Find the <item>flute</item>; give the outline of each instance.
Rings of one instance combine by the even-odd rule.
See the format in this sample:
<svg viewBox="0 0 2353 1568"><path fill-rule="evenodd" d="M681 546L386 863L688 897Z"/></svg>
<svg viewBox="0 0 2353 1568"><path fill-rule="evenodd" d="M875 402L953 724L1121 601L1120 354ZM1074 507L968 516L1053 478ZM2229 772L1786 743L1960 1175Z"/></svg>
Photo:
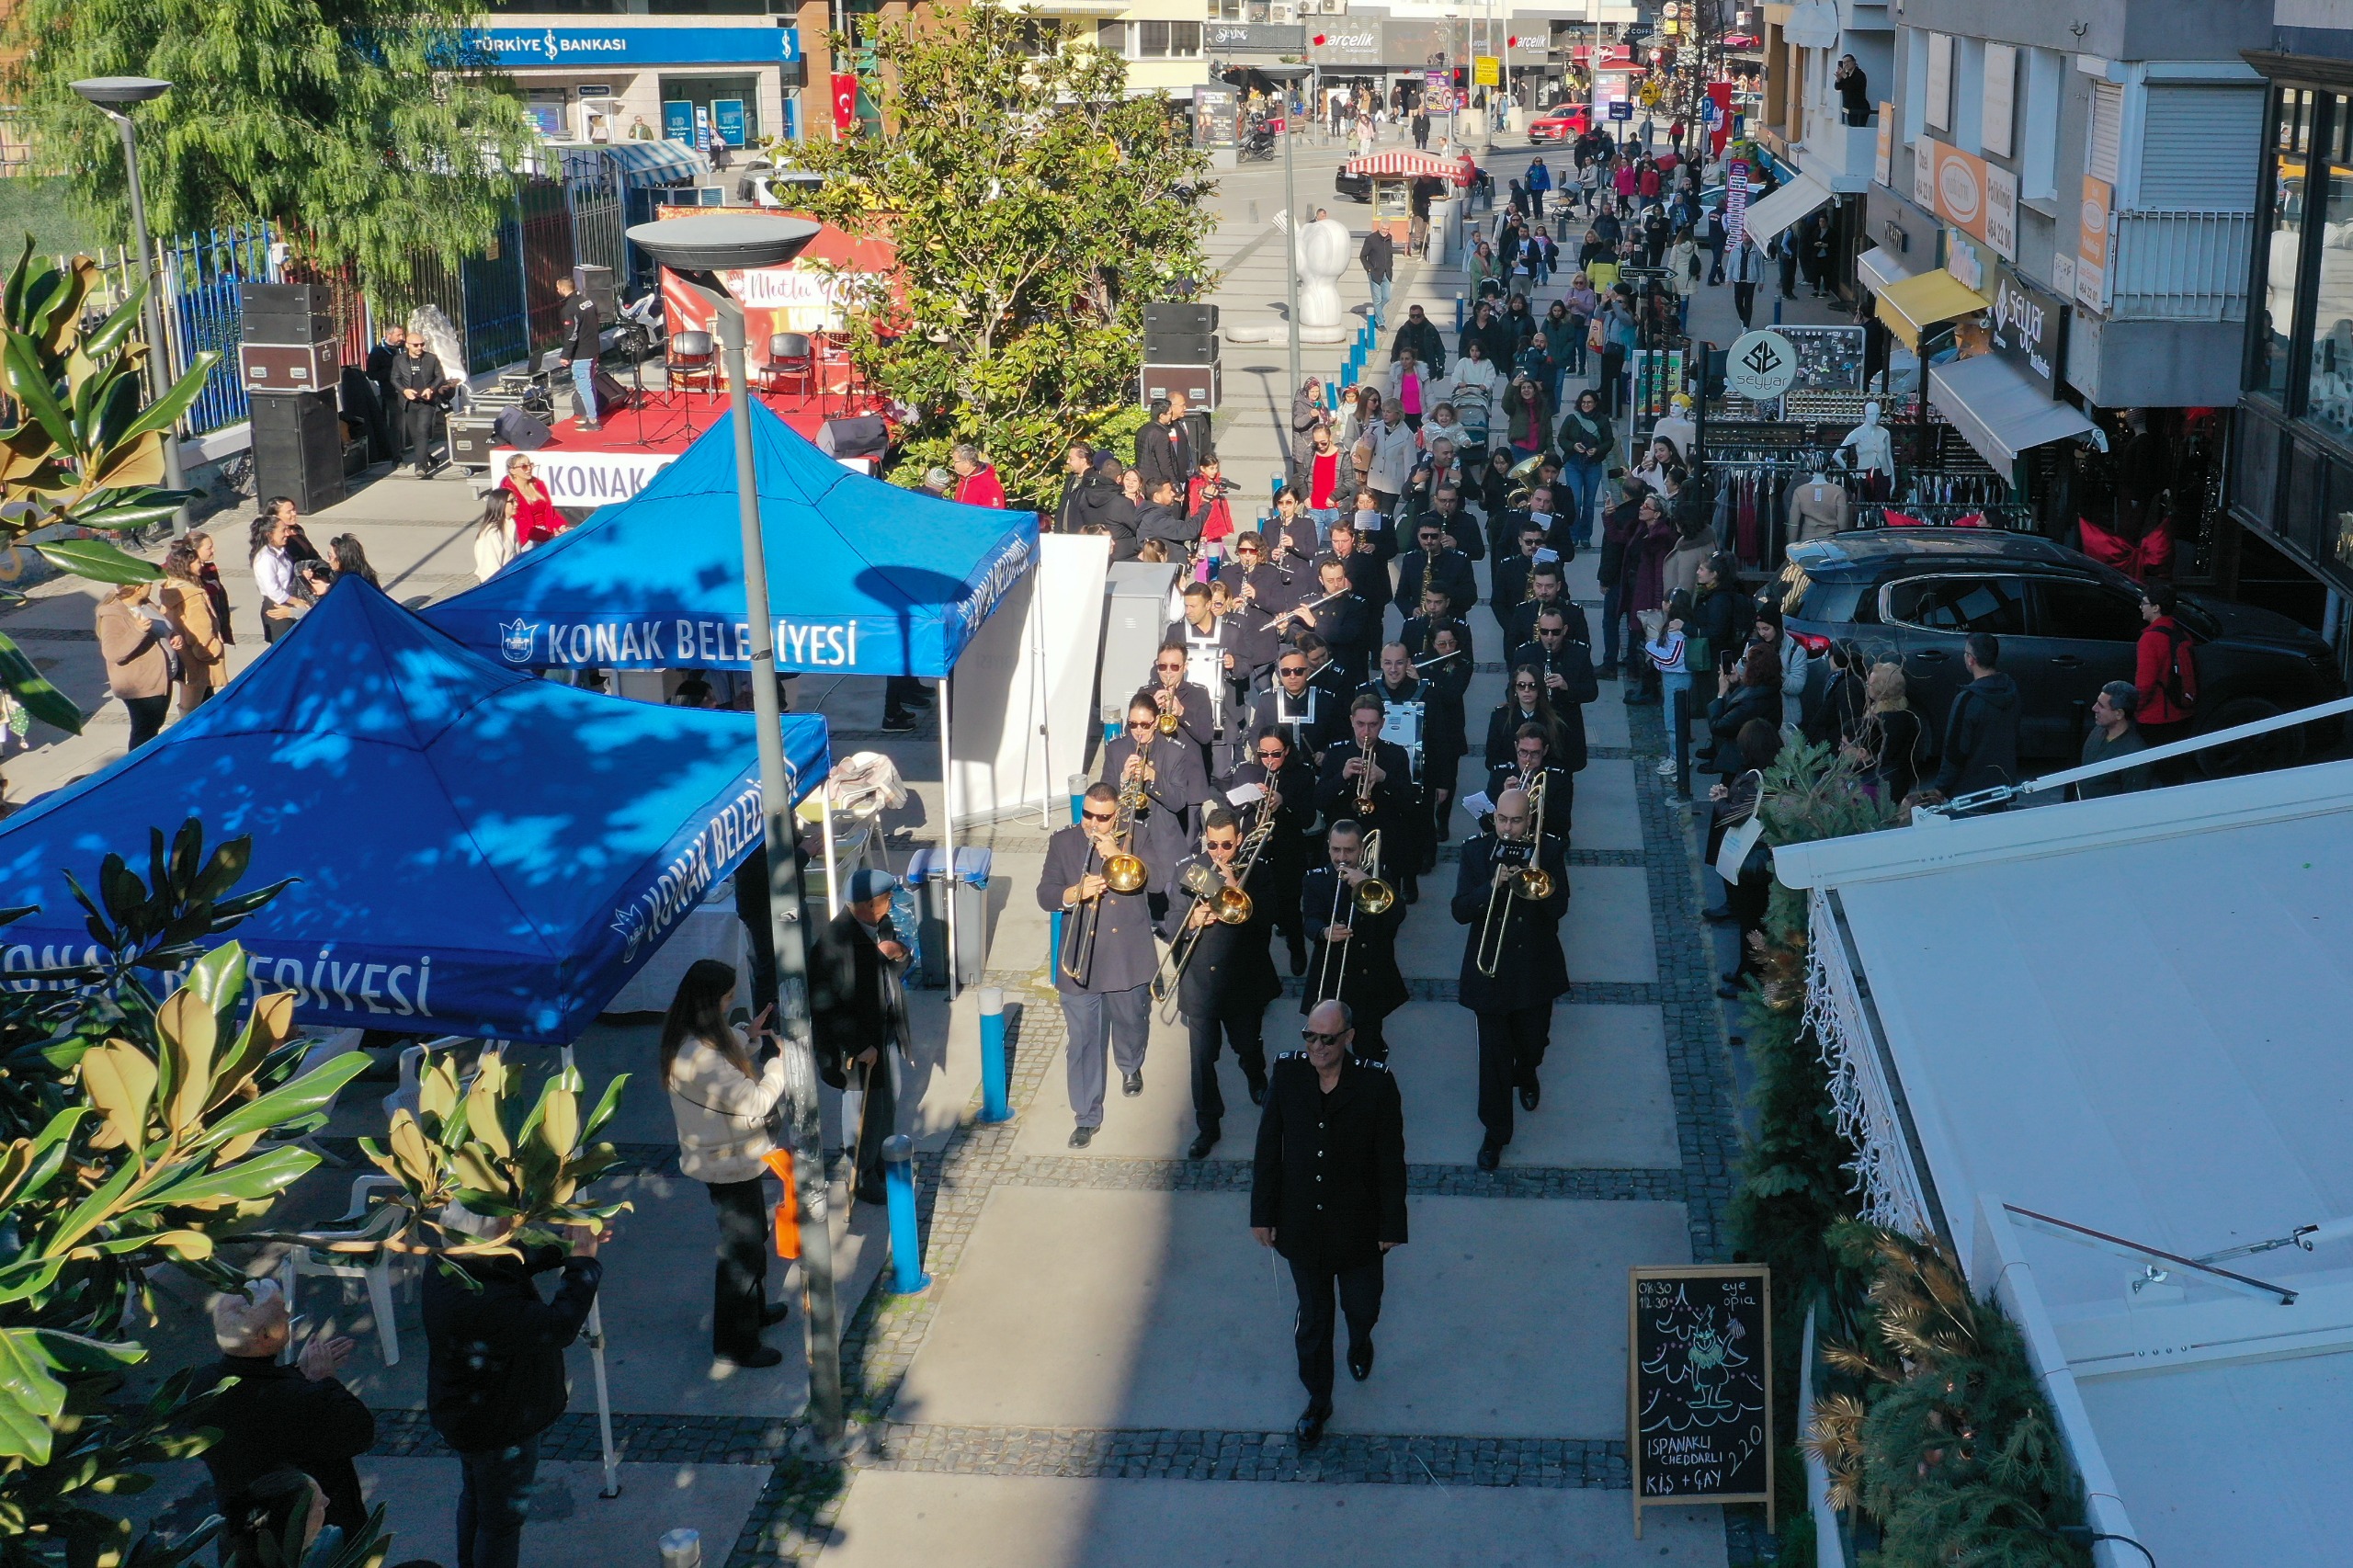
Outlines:
<svg viewBox="0 0 2353 1568"><path fill-rule="evenodd" d="M1303 611L1310 610L1352 591L1348 588L1343 588L1280 613L1273 618L1272 624L1279 629L1284 621Z"/></svg>

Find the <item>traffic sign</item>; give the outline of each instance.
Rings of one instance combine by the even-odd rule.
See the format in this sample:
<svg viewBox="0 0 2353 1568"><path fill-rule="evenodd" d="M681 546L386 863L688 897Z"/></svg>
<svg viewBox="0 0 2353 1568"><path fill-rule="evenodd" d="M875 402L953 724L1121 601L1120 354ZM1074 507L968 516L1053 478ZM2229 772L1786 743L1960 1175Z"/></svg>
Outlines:
<svg viewBox="0 0 2353 1568"><path fill-rule="evenodd" d="M1473 84L1480 86L1494 86L1500 84L1500 62L1497 57L1481 55L1474 60Z"/></svg>
<svg viewBox="0 0 2353 1568"><path fill-rule="evenodd" d="M1703 124L1711 131L1721 125L1723 116L1722 107L1713 97L1702 98L1700 110Z"/></svg>
<svg viewBox="0 0 2353 1568"><path fill-rule="evenodd" d="M1608 103L1608 118L1615 121L1630 121L1632 118L1633 106L1628 100L1617 99Z"/></svg>
<svg viewBox="0 0 2353 1568"><path fill-rule="evenodd" d="M1746 332L1733 344L1727 357L1726 373L1729 385L1741 396L1754 403L1768 403L1780 396L1794 381L1798 367L1797 356L1790 340L1777 332L1762 329Z"/></svg>

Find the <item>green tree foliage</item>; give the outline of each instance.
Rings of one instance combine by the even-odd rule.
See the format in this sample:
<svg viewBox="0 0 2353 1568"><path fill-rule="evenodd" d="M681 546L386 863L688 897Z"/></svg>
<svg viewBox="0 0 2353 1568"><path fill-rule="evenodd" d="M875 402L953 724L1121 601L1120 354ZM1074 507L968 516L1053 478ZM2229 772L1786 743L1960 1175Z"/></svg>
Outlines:
<svg viewBox="0 0 2353 1568"><path fill-rule="evenodd" d="M6 37L24 54L10 70L13 101L30 111L40 158L73 180L76 196L109 235L128 235L127 187L116 127L70 91L73 79L143 74L178 83L176 89L135 110L150 222L157 233L188 233L249 219L269 219L307 260L330 267L354 261L370 278L403 278L419 255L450 265L484 252L510 202L511 171L535 142L521 104L490 61L462 40L481 7L457 0L17 0Z"/></svg>
<svg viewBox="0 0 2353 1568"><path fill-rule="evenodd" d="M1058 36L1051 19L984 3L927 15L923 27L877 35L885 135L794 146L796 161L828 176L813 207L818 215L855 233L887 238L896 245L904 299L876 289L853 302L854 357L870 383L914 411L904 453L917 468L941 462L953 442L972 441L994 460L1010 495L1051 494L1062 449L1076 438L1106 443L1136 427L1142 301L1173 297L1180 279L1205 280L1203 244L1212 220L1195 204L1208 164L1163 96L1128 97L1123 62L1083 41L1040 52L1036 41Z"/></svg>
<svg viewBox="0 0 2353 1568"><path fill-rule="evenodd" d="M202 1537L164 1550L99 1506L150 1484L142 1466L199 1453L207 1442L184 1375L168 1380L142 1407L117 1404L126 1369L145 1359L145 1348L123 1337L127 1309L144 1289L142 1269L171 1261L221 1290L243 1281L217 1251L318 1162L290 1138L323 1124L326 1105L366 1063L356 1052L301 1074L291 993L252 994L242 948L210 944L279 890L231 894L249 858L250 840L233 840L208 852L193 820L170 841L153 833L146 880L113 855L100 866L95 897L76 885L96 951L73 964L11 976L40 985L0 992L0 1044L7 1071L0 1104L0 1564L19 1568L63 1561L76 1568L167 1568L195 1551ZM160 995L142 975L177 970L181 978Z"/></svg>
<svg viewBox="0 0 2353 1568"><path fill-rule="evenodd" d="M160 402L146 402L147 346L137 336L144 286L105 309L98 269L85 257L63 267L35 256L29 237L0 296L0 381L7 395L0 435L0 545L13 546L35 531L61 524L99 532L119 532L163 521L194 494L164 488L165 448L175 423L198 396L219 355L207 350ZM62 571L109 584L153 580L159 570L101 539L75 536L40 542L33 548ZM83 719L74 703L52 687L14 641L0 635L0 681L35 717L74 733ZM23 594L0 588L0 606L22 603Z"/></svg>

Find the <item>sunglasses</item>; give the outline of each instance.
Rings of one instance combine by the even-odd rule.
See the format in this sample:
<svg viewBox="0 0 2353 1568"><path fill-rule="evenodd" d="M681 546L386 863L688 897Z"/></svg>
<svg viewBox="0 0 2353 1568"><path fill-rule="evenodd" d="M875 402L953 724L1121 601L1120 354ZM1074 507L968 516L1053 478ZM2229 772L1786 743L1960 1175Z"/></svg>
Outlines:
<svg viewBox="0 0 2353 1568"><path fill-rule="evenodd" d="M1282 666L1278 673L1283 676L1305 676L1308 672L1304 665L1299 666Z"/></svg>
<svg viewBox="0 0 2353 1568"><path fill-rule="evenodd" d="M1280 763L1286 759L1288 754L1280 749L1275 750L1261 750L1256 754L1260 762L1272 763Z"/></svg>
<svg viewBox="0 0 2353 1568"><path fill-rule="evenodd" d="M1083 812L1083 820L1088 822L1103 823L1112 821L1116 815L1116 812L1096 812L1091 810Z"/></svg>
<svg viewBox="0 0 2353 1568"><path fill-rule="evenodd" d="M1127 727L1132 731L1142 731L1154 729L1156 725L1156 719L1149 720L1131 720Z"/></svg>
<svg viewBox="0 0 2353 1568"><path fill-rule="evenodd" d="M1347 1031L1333 1033L1302 1028L1301 1032L1302 1040L1310 1044L1336 1043L1345 1038Z"/></svg>
<svg viewBox="0 0 2353 1568"><path fill-rule="evenodd" d="M1515 681L1515 689L1525 691L1535 691L1538 687L1534 681Z"/></svg>
<svg viewBox="0 0 2353 1568"><path fill-rule="evenodd" d="M1542 629L1539 628L1537 635L1540 638L1549 640L1561 637L1565 634L1565 628Z"/></svg>
<svg viewBox="0 0 2353 1568"><path fill-rule="evenodd" d="M1183 670L1185 666L1181 662L1173 664L1161 664L1154 666L1160 673L1171 673Z"/></svg>

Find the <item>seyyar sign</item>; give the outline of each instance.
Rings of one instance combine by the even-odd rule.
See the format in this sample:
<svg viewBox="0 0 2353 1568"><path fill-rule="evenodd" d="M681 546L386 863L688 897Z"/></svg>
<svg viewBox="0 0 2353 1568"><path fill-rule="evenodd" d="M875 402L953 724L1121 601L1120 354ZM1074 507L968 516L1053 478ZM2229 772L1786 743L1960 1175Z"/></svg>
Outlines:
<svg viewBox="0 0 2353 1568"><path fill-rule="evenodd" d="M2056 295L2026 280L2006 265L1997 268L1990 322L1990 340L1994 353L2015 365L2047 395L2055 396L2057 384L2063 379L2066 304Z"/></svg>

